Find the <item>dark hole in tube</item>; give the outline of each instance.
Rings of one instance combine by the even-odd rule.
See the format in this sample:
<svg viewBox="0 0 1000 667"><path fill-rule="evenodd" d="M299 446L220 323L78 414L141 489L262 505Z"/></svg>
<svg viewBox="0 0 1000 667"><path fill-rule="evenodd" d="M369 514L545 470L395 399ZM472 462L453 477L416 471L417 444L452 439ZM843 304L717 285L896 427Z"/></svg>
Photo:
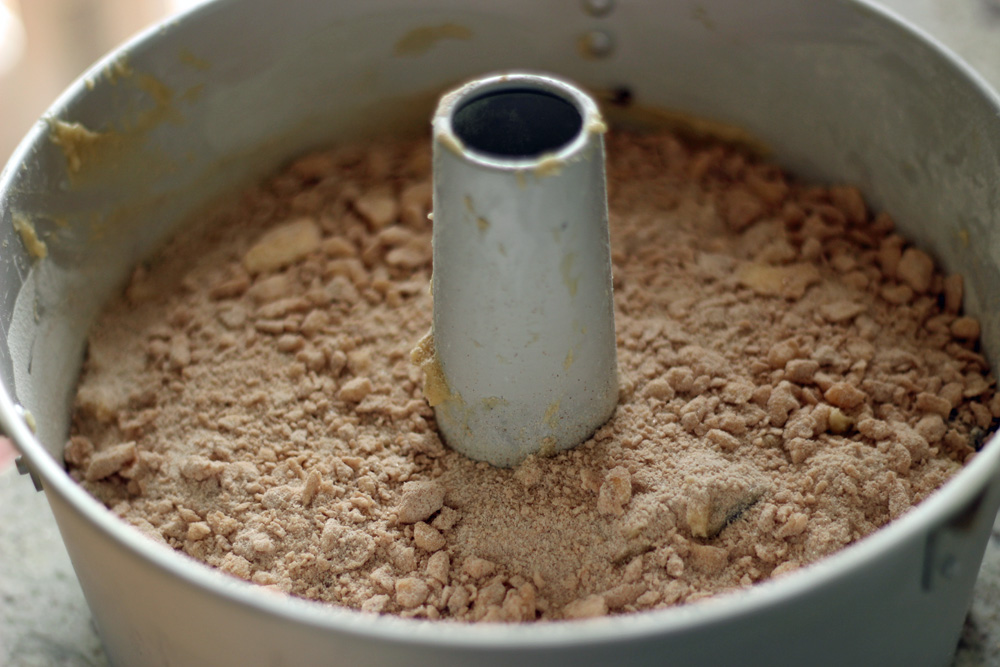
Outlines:
<svg viewBox="0 0 1000 667"><path fill-rule="evenodd" d="M529 89L507 89L483 94L466 102L453 113L452 129L465 146L479 153L508 158L530 158L558 150L572 141L579 133L584 122L575 106L558 96L545 91Z"/></svg>

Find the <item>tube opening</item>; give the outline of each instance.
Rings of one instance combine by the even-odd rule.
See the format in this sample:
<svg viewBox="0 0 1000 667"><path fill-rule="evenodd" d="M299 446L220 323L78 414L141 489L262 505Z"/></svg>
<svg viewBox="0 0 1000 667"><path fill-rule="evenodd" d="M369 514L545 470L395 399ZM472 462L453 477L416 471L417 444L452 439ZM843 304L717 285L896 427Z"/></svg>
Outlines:
<svg viewBox="0 0 1000 667"><path fill-rule="evenodd" d="M453 131L466 147L479 153L506 158L532 158L556 151L571 143L579 134L583 126L582 114L572 103L555 94L543 90L528 88L512 88L488 92L463 102L453 114L451 121Z"/></svg>

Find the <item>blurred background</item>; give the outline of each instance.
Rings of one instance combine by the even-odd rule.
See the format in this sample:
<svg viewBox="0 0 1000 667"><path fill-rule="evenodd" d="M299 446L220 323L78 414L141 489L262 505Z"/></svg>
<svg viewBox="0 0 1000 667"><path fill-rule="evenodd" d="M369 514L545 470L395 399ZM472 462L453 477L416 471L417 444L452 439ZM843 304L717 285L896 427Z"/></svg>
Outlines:
<svg viewBox="0 0 1000 667"><path fill-rule="evenodd" d="M5 163L20 140L39 116L71 82L108 51L155 21L200 3L205 0L0 0L0 166Z"/></svg>

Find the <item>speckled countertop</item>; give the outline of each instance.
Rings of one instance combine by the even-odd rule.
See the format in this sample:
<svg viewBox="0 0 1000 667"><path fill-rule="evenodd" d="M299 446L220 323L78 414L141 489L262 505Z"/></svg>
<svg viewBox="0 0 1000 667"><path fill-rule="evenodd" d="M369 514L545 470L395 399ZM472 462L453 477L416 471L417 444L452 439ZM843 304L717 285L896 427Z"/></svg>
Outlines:
<svg viewBox="0 0 1000 667"><path fill-rule="evenodd" d="M90 619L89 612L44 495L36 493L28 478L19 476L0 450L0 665L15 667L100 667L108 664ZM919 26L957 53L982 74L995 88L1000 89L1000 0L883 0L883 4ZM952 667L1000 666L1000 518L994 528L976 586L975 596Z"/></svg>

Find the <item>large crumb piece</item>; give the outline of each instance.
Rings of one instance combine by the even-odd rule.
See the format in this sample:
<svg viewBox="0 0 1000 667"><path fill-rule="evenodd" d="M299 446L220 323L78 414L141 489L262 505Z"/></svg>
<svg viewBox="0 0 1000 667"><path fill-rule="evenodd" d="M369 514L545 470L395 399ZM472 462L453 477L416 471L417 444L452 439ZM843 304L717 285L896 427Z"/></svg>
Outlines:
<svg viewBox="0 0 1000 667"><path fill-rule="evenodd" d="M134 442L130 442L117 445L101 451L92 456L86 470L85 476L86 480L91 482L103 479L119 471L127 464L134 460L136 456L136 446Z"/></svg>
<svg viewBox="0 0 1000 667"><path fill-rule="evenodd" d="M318 225L310 218L302 218L275 228L264 234L247 252L243 258L243 266L251 273L263 273L273 271L294 262L319 248L321 235Z"/></svg>
<svg viewBox="0 0 1000 667"><path fill-rule="evenodd" d="M564 607L564 616L570 619L593 618L603 616L608 613L608 606L603 595L593 595L573 602Z"/></svg>
<svg viewBox="0 0 1000 667"><path fill-rule="evenodd" d="M395 585L397 601L401 607L409 609L421 605L428 597L430 590L427 584L420 579L413 577L409 577L397 580Z"/></svg>
<svg viewBox="0 0 1000 667"><path fill-rule="evenodd" d="M685 478L686 520L692 535L696 537L714 537L729 523L735 520L762 496L768 485L761 474L744 465L732 464L720 457L708 455L689 458L685 467L690 471Z"/></svg>
<svg viewBox="0 0 1000 667"><path fill-rule="evenodd" d="M751 263L740 267L737 273L737 278L741 284L764 296L779 296L789 299L797 299L803 296L807 288L820 281L819 271L811 264L797 264L786 266L774 266Z"/></svg>
<svg viewBox="0 0 1000 667"><path fill-rule="evenodd" d="M626 468L620 466L610 470L600 488L597 509L604 514L619 515L623 514L623 507L630 501L632 494L632 488L631 475Z"/></svg>
<svg viewBox="0 0 1000 667"><path fill-rule="evenodd" d="M355 206L361 214L374 230L380 230L396 220L399 214L399 205L398 201L389 188L378 188L363 195L355 201Z"/></svg>
<svg viewBox="0 0 1000 667"><path fill-rule="evenodd" d="M404 483L402 490L402 494L397 511L398 520L402 523L407 524L425 520L442 508L445 495L445 489L440 483L431 481L425 482L415 482Z"/></svg>
<svg viewBox="0 0 1000 667"><path fill-rule="evenodd" d="M342 525L337 519L329 519L324 525L321 535L320 542L321 551L330 563L332 571L337 572L353 570L363 566L374 554L376 545L374 539L364 532L352 527Z"/></svg>

